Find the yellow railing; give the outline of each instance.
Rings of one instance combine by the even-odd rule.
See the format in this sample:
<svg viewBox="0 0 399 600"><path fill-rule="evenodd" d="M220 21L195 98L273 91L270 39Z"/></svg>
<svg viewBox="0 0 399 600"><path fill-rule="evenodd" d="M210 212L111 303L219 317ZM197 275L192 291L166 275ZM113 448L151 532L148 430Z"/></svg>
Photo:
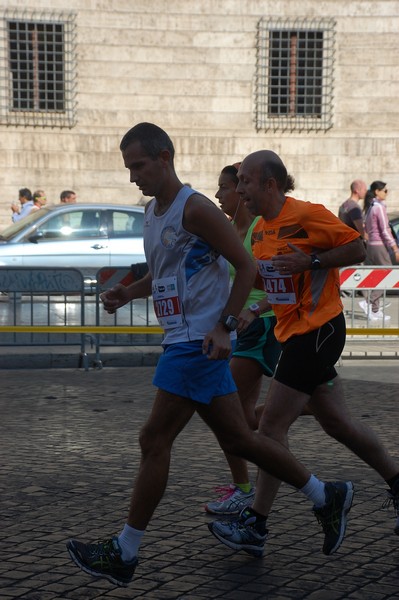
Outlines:
<svg viewBox="0 0 399 600"><path fill-rule="evenodd" d="M162 334L164 329L154 326L149 327L143 326L142 327L136 326L88 326L84 325L80 326L26 326L0 326L0 333L57 333L61 334L65 333L74 334L72 333L83 334L89 333L92 334Z"/></svg>
<svg viewBox="0 0 399 600"><path fill-rule="evenodd" d="M373 328L347 328L346 331L347 335L360 335L383 336L399 336L399 328L383 328L379 329Z"/></svg>
<svg viewBox="0 0 399 600"><path fill-rule="evenodd" d="M26 326L0 326L0 333L55 333L84 334L88 333L95 334L162 334L164 330L160 327L154 326L98 326L94 325L90 326L85 325L83 326ZM383 336L399 336L399 328L383 328L379 329L373 328L346 328L347 335L360 335Z"/></svg>

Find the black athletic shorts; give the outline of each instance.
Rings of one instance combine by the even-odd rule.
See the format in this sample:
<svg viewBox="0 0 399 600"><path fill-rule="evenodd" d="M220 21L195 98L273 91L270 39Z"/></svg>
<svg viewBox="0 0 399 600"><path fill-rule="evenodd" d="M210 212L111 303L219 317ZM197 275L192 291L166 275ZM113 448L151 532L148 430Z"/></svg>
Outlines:
<svg viewBox="0 0 399 600"><path fill-rule="evenodd" d="M296 390L312 395L317 386L330 380L337 376L334 366L340 357L345 344L346 332L345 319L343 313L339 315L317 329L306 334L294 336L282 344L282 350L275 374L276 380Z"/></svg>

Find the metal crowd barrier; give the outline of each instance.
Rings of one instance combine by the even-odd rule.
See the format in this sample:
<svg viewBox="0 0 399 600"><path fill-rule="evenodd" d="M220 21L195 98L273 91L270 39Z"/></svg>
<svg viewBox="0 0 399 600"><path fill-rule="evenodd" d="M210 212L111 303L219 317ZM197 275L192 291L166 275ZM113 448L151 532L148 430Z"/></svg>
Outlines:
<svg viewBox="0 0 399 600"><path fill-rule="evenodd" d="M109 315L103 308L100 298L101 293L119 283L127 285L144 277L148 270L146 263L139 263L126 267L104 268L97 272L96 297L96 322L99 332L96 336L95 368L102 368L101 348L120 346L159 346L163 337L163 330L159 326L153 310L152 300L147 298L138 299L121 308L113 315Z"/></svg>
<svg viewBox="0 0 399 600"><path fill-rule="evenodd" d="M85 317L85 305L84 282L82 274L76 269L31 268L17 267L12 268L0 267L0 334L0 346L17 346L78 345L80 349L79 364L88 369L88 359L86 350ZM75 320L78 327L73 330L67 328L68 316L73 311ZM72 310L70 304L70 296L73 297L76 310ZM53 310L56 305L58 310Z"/></svg>
<svg viewBox="0 0 399 600"><path fill-rule="evenodd" d="M94 294L88 294L83 278L78 270L43 268L37 269L0 267L0 347L31 346L79 346L79 366L89 369L88 344L95 349L94 367L102 368L101 355L105 347L159 346L162 338L162 330L158 325L150 299L139 299L118 310L115 315L108 315L103 309L100 297L101 292L120 282L127 284L144 276L146 272L146 264L138 264L131 267L103 268L96 275L97 282ZM340 272L341 292L347 323L347 339L346 356L398 356L399 316L399 266L385 267L361 266L345 267ZM359 302L374 289L381 289L383 312L391 317L389 322L384 320L373 321L359 308Z"/></svg>
<svg viewBox="0 0 399 600"><path fill-rule="evenodd" d="M18 267L12 268L0 267L0 347L79 346L78 366L89 369L87 346L95 347L94 367L102 367L100 349L109 346L140 346L159 345L162 338L162 330L158 325L152 309L152 301L147 299L137 300L122 308L113 316L107 314L103 309L99 297L100 293L120 281L127 283L143 276L148 268L144 263L127 268L102 268L96 275L97 282L94 295L78 270L65 268L58 269L46 268L35 269Z"/></svg>
<svg viewBox="0 0 399 600"><path fill-rule="evenodd" d="M340 269L340 277L341 297L344 307L347 326L347 342L345 350L345 355L355 358L368 357L390 357L395 358L399 357L398 339L399 333L399 266L380 266L356 265ZM366 314L360 306L362 300L370 301L370 295L373 290L380 290L382 294L380 300L380 307L384 318L376 320L372 319L370 314Z"/></svg>

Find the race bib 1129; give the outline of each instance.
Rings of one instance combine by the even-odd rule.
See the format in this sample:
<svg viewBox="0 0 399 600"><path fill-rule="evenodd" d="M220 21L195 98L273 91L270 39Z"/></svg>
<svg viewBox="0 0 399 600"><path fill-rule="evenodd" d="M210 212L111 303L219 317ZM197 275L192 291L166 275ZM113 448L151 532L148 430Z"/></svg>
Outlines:
<svg viewBox="0 0 399 600"><path fill-rule="evenodd" d="M154 307L154 311L157 317L159 323L164 329L176 327L182 324L181 306L178 294L177 283L177 278L175 276L153 280L152 285L152 294Z"/></svg>

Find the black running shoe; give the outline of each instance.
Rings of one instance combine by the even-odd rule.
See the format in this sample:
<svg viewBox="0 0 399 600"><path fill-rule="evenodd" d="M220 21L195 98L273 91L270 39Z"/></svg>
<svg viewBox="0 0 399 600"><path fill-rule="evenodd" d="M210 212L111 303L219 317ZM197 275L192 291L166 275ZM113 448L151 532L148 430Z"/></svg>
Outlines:
<svg viewBox="0 0 399 600"><path fill-rule="evenodd" d="M95 577L104 578L118 586L126 587L132 578L139 559L135 558L128 563L123 561L121 557L121 550L117 538L114 538L89 544L85 544L76 540L70 540L67 544L68 551L73 561L85 572Z"/></svg>
<svg viewBox="0 0 399 600"><path fill-rule="evenodd" d="M320 508L313 507L313 511L322 527L325 537L323 548L323 553L327 555L331 555L338 549L342 542L345 534L347 520L347 516L351 508L354 492L352 482L343 482L325 483L325 489L326 505Z"/></svg>
<svg viewBox="0 0 399 600"><path fill-rule="evenodd" d="M399 536L399 482L397 482L395 486L391 489L387 491L387 500L383 503L383 507L385 508L393 505L394 510L396 519L394 533Z"/></svg>

